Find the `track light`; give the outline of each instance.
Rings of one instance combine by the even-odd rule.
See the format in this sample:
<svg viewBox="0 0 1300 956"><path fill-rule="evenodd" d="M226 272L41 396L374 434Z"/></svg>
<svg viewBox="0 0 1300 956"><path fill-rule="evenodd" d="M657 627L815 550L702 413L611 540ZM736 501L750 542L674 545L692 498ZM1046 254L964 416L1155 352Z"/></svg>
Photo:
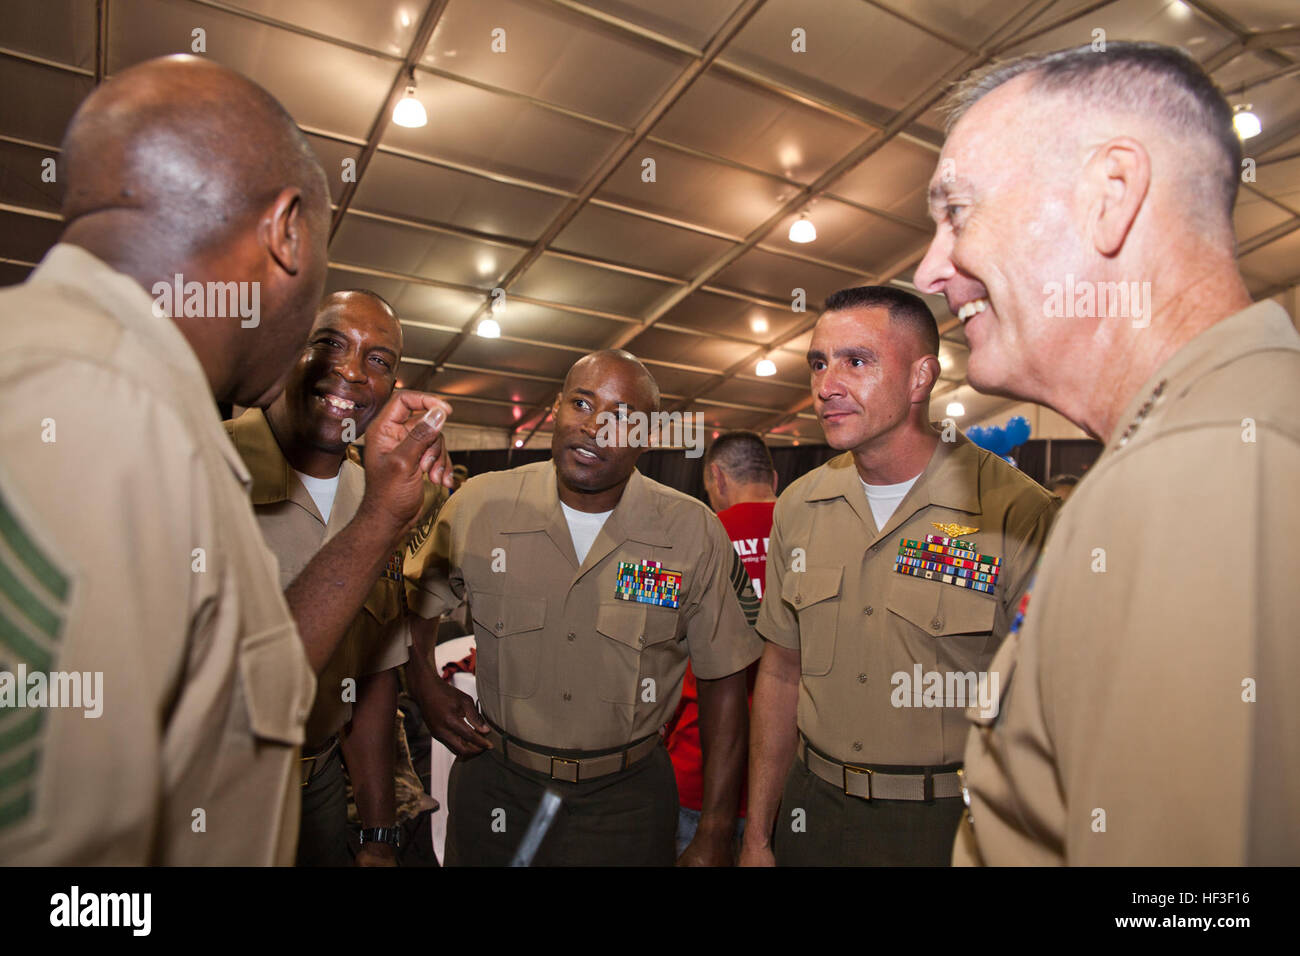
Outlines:
<svg viewBox="0 0 1300 956"><path fill-rule="evenodd" d="M418 128L427 125L427 114L425 108L415 96L416 87L414 71L412 67L409 77L410 81L405 90L405 94L394 108L392 119L395 124L408 128Z"/></svg>
<svg viewBox="0 0 1300 956"><path fill-rule="evenodd" d="M808 214L804 213L791 225L788 236L790 241L798 243L810 243L818 237L814 224L808 218Z"/></svg>
<svg viewBox="0 0 1300 956"><path fill-rule="evenodd" d="M964 416L965 412L964 406L958 401L949 402L946 408L946 414L949 416L954 418Z"/></svg>
<svg viewBox="0 0 1300 956"><path fill-rule="evenodd" d="M756 376L766 377L775 375L777 370L775 363L770 358L764 358L758 362L755 371Z"/></svg>
<svg viewBox="0 0 1300 956"><path fill-rule="evenodd" d="M1233 125L1238 137L1243 140L1251 138L1259 134L1262 128L1261 122L1250 104L1240 104L1234 107Z"/></svg>
<svg viewBox="0 0 1300 956"><path fill-rule="evenodd" d="M479 336L487 338L499 338L501 333L500 327L497 321L491 318L484 318L479 323L476 330Z"/></svg>

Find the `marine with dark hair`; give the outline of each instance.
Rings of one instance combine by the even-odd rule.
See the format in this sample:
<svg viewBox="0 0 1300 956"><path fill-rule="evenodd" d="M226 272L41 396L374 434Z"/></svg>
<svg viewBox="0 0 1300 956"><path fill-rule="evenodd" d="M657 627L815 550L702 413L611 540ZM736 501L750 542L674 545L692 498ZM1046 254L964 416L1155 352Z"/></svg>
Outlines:
<svg viewBox="0 0 1300 956"><path fill-rule="evenodd" d="M783 492L775 508L758 629L765 641L752 706L748 820L740 862L751 865L946 865L960 816L964 709L997 700L984 671L1011 624L1056 510L1056 500L1028 477L950 428L929 422L930 395L939 375L937 323L922 299L899 288L867 287L835 293L814 329L809 355L813 404L831 447L845 452L801 478Z"/></svg>
<svg viewBox="0 0 1300 956"><path fill-rule="evenodd" d="M1237 264L1232 216L1241 156L1228 104L1202 69L1182 51L1147 43L1108 43L1104 52L1081 48L1027 56L988 68L962 84L930 191L936 235L913 280L922 292L945 295L970 344L968 379L977 389L1049 405L1106 445L1053 530L1017 635L1005 642L992 670L1001 673L1005 699L996 714L973 715L966 751L969 811L954 851L956 861L996 864L1293 865L1299 862L1300 701L1288 683L1300 670L1300 592L1293 580L1300 561L1300 428L1293 405L1300 390L1300 335L1278 303L1252 301Z"/></svg>

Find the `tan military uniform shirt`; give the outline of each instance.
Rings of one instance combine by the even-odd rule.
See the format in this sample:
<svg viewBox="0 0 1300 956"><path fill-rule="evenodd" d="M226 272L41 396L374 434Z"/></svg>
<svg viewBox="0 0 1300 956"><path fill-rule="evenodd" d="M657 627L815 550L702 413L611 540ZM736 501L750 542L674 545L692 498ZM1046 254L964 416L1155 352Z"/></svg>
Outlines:
<svg viewBox="0 0 1300 956"><path fill-rule="evenodd" d="M953 442L940 441L924 471L882 529L878 529L850 452L838 456L792 484L778 499L769 546L765 593L757 627L764 639L801 653L798 729L818 749L841 762L905 766L938 766L961 761L967 729L962 710L1005 634L1055 514L1057 500L1020 471L956 433ZM894 571L901 538L924 542L926 535L942 535L933 522L978 529L962 535L984 555L1001 558L1002 564L992 595ZM944 695L925 697L925 687L934 685L933 673L943 681ZM952 674L953 697L946 696Z"/></svg>
<svg viewBox="0 0 1300 956"><path fill-rule="evenodd" d="M153 315L151 298L139 285L75 246L57 245L25 284L0 291L0 446L6 450L0 469L0 671L102 673L102 713L87 717L83 708L0 708L0 862L8 864L292 864L301 801L296 763L315 683L280 589L275 560L262 541L247 496L249 474L223 431L203 370L173 322Z"/></svg>
<svg viewBox="0 0 1300 956"><path fill-rule="evenodd" d="M1300 590L1295 579L1300 562L1300 421L1300 337L1279 305L1265 301L1219 323L1181 349L1134 395L1106 449L1065 506L1033 585L1023 626L997 657L1005 698L998 718L973 728L966 751L974 841L968 820L958 834L954 862L995 864L1220 865L1300 863L1300 702L1291 683L1300 672Z"/></svg>
<svg viewBox="0 0 1300 956"><path fill-rule="evenodd" d="M326 542L353 520L364 493L364 468L346 458L341 465L337 490L327 524L307 490L285 458L262 411L255 408L224 424L252 477L251 499L266 542L278 559L282 589L288 587ZM404 581L401 572L401 552L396 552L317 680L318 690L306 728L306 752L316 752L351 720L359 678L405 664L410 640L405 620Z"/></svg>
<svg viewBox="0 0 1300 956"><path fill-rule="evenodd" d="M476 637L478 694L485 715L509 734L551 749L595 750L616 748L659 731L676 709L688 657L698 678L717 679L740 671L759 657L762 642L747 624L730 581L733 549L720 522L701 502L635 473L580 566L559 501L554 464L547 461L470 478L446 503L412 566L422 590L412 609L429 618L455 607L462 596L469 599ZM677 609L618 599L619 563L639 566L650 561L682 574Z"/></svg>

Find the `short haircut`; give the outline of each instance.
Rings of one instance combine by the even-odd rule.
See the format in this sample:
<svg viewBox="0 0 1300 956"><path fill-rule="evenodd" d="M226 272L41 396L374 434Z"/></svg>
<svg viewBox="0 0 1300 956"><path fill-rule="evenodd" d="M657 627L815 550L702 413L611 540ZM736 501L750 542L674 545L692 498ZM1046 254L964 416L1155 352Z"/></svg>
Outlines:
<svg viewBox="0 0 1300 956"><path fill-rule="evenodd" d="M397 318L396 310L383 296L373 290L356 288L338 290L325 294L322 298L321 304L322 308L333 299L337 297L353 295L364 295L375 300L388 312L395 318Z"/></svg>
<svg viewBox="0 0 1300 956"><path fill-rule="evenodd" d="M776 472L770 452L760 436L756 432L742 430L726 433L713 442L704 453L703 463L705 467L716 462L729 478L739 483L768 483Z"/></svg>
<svg viewBox="0 0 1300 956"><path fill-rule="evenodd" d="M1079 477L1072 474L1058 474L1050 479L1046 486L1050 489L1060 486L1076 486L1080 481Z"/></svg>
<svg viewBox="0 0 1300 956"><path fill-rule="evenodd" d="M1201 139L1218 154L1212 158L1213 180L1223 210L1230 220L1238 193L1242 146L1233 128L1233 111L1208 74L1188 55L1175 47L1149 42L1108 42L1103 52L1086 46L1040 54L1031 54L989 65L968 75L953 89L944 105L949 131L978 100L1015 77L1031 74L1032 88L1053 93L1066 93L1080 100L1154 119L1187 136Z"/></svg>
<svg viewBox="0 0 1300 956"><path fill-rule="evenodd" d="M647 388L651 405L650 412L659 410L661 403L661 394L657 381L641 359L626 350L614 348L608 348L593 352L581 358L571 366L566 376L562 388L567 389L570 375L576 365L588 359L599 360L611 360L623 362L631 365L638 369Z"/></svg>
<svg viewBox="0 0 1300 956"><path fill-rule="evenodd" d="M893 286L864 286L839 290L827 298L824 309L828 312L849 310L857 308L885 308L891 321L905 325L917 335L926 354L938 355L940 339L937 323L928 305L919 296Z"/></svg>

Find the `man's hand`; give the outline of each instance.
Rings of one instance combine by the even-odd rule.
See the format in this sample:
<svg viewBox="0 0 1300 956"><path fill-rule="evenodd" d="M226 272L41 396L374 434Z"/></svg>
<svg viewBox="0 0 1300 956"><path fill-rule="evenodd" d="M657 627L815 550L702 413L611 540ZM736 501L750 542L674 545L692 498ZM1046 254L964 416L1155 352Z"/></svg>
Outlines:
<svg viewBox="0 0 1300 956"><path fill-rule="evenodd" d="M454 479L440 430L451 412L451 406L434 396L418 391L402 390L394 393L366 430L364 455L366 484L365 493L360 509L390 525L399 533L410 526L417 518L423 502L422 476L427 473L433 483L451 487Z"/></svg>
<svg viewBox="0 0 1300 956"><path fill-rule="evenodd" d="M396 848L386 843L370 842L364 844L358 849L354 862L357 867L397 867Z"/></svg>
<svg viewBox="0 0 1300 956"><path fill-rule="evenodd" d="M729 867L734 865L734 820L729 828L720 826L715 829L706 829L702 820L701 826L692 840L677 861L677 866L700 866Z"/></svg>
<svg viewBox="0 0 1300 956"><path fill-rule="evenodd" d="M427 681L424 694L417 701L421 707L424 718L434 737L458 756L467 757L491 748L490 741L483 735L490 729L481 717L472 698L442 679Z"/></svg>

